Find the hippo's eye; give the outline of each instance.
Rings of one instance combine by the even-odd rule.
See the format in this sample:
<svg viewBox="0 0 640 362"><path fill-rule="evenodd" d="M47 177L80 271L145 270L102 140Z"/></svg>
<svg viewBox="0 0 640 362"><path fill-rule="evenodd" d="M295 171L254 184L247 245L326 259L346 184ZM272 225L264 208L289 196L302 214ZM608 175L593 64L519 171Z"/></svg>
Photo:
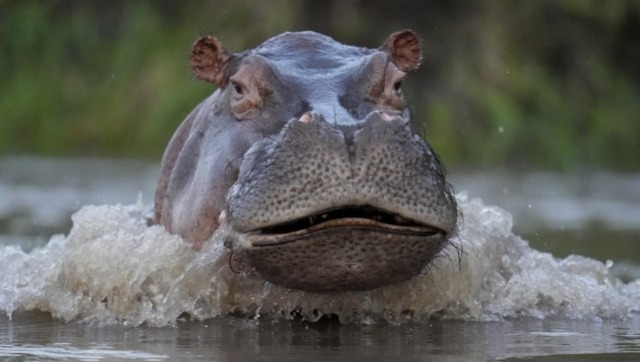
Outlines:
<svg viewBox="0 0 640 362"><path fill-rule="evenodd" d="M242 95L243 93L243 88L240 84L236 83L232 83L233 87L234 87L234 91L238 94Z"/></svg>
<svg viewBox="0 0 640 362"><path fill-rule="evenodd" d="M399 92L401 89L402 85L402 81L400 81L402 80L398 81L393 84L393 88L395 92Z"/></svg>

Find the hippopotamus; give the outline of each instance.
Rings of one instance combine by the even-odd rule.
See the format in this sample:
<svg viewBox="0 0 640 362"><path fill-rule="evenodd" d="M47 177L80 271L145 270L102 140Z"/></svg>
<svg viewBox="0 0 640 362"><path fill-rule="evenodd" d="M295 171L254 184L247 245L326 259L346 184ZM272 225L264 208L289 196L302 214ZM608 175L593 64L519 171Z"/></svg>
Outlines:
<svg viewBox="0 0 640 362"><path fill-rule="evenodd" d="M220 227L229 230L224 243L232 256L243 263L254 275L286 288L317 292L369 290L405 281L421 273L440 254L455 232L458 215L456 203L439 158L413 128L414 123L402 87L405 76L419 67L422 57L420 40L412 30L392 33L378 49L346 45L314 32L287 32L269 39L254 49L231 54L215 36L202 36L193 44L189 58L191 73L199 80L213 84L217 89L188 115L172 137L164 154L155 199L154 220L170 232L181 236L199 249Z"/></svg>

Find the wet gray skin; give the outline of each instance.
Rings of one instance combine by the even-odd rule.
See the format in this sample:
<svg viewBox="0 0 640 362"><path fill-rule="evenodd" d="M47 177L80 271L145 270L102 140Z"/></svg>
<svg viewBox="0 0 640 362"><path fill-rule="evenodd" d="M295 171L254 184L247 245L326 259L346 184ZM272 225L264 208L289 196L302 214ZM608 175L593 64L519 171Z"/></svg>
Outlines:
<svg viewBox="0 0 640 362"><path fill-rule="evenodd" d="M190 61L192 71L196 78L218 85L218 89L192 112L175 133L165 153L155 201L155 221L200 247L221 225L228 231L228 245L236 259L267 280L285 287L310 291L367 290L404 281L420 273L441 251L454 231L457 217L457 206L445 179L443 168L428 144L411 130L409 109L402 93L402 82L407 73L418 68L421 58L420 43L412 30L392 33L379 49L360 48L341 44L326 36L311 32L285 33L270 39L255 49L235 54L226 51L219 40L210 36L199 38L193 46Z"/></svg>

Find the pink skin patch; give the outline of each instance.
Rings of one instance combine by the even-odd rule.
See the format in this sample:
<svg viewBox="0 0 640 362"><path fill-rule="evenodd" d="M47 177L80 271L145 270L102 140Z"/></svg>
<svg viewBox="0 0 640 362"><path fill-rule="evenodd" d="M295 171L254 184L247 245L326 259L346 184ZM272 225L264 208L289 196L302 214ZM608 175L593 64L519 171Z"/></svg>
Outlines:
<svg viewBox="0 0 640 362"><path fill-rule="evenodd" d="M303 114L299 119L300 122L304 123L308 123L310 122L312 118L308 111L307 113Z"/></svg>
<svg viewBox="0 0 640 362"><path fill-rule="evenodd" d="M224 210L222 211L221 211L218 217L218 225L220 226L227 223L227 218L226 211Z"/></svg>
<svg viewBox="0 0 640 362"><path fill-rule="evenodd" d="M381 115L382 120L387 121L389 121L393 119L394 118L389 115L389 114L382 112Z"/></svg>

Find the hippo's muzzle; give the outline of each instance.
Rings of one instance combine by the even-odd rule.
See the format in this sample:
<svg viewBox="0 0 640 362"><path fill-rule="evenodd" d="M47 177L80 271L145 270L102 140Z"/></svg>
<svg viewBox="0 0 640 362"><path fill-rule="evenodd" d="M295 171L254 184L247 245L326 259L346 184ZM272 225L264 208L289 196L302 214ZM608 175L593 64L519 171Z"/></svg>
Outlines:
<svg viewBox="0 0 640 362"><path fill-rule="evenodd" d="M317 114L290 121L279 136L251 149L243 162L238 183L233 187L228 198L228 211L231 224L239 233L235 249L264 278L282 286L310 291L367 290L402 281L419 274L443 247L454 228L449 216L456 208L447 194L428 189L443 182L428 166L435 160L424 142L411 133L407 120L374 112L357 125L343 126L332 124ZM424 192L408 194L408 190L420 190Z"/></svg>

